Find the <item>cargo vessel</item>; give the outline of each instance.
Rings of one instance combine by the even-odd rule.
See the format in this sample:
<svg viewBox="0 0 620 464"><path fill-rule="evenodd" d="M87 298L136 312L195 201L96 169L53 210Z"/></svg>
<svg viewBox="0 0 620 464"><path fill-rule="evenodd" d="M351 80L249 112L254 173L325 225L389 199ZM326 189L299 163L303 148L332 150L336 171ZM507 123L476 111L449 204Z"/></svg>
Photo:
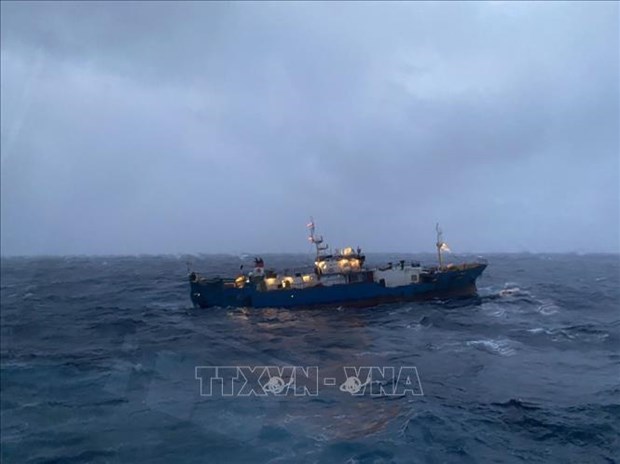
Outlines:
<svg viewBox="0 0 620 464"><path fill-rule="evenodd" d="M488 265L484 260L458 264L443 264L443 253L449 251L438 223L436 244L438 261L436 265L425 266L420 263L402 260L374 268L366 268L365 257L360 248L349 247L332 251L324 242L323 237L316 234L315 222L311 220L309 224L309 240L315 247L316 253L313 267L304 272L288 273L279 273L271 269L266 269L263 258L255 258L253 271L232 277L205 277L193 271L189 272L190 294L194 307L310 308L331 307L365 307L388 303L475 296L477 292L476 280Z"/></svg>

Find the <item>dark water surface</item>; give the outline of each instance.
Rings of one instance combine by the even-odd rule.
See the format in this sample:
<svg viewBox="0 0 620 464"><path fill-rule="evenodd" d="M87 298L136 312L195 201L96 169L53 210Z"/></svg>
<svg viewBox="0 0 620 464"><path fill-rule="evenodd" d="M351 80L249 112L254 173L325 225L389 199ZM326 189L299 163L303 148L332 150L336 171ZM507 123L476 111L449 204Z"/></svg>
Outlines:
<svg viewBox="0 0 620 464"><path fill-rule="evenodd" d="M361 310L301 310L193 309L190 304L185 257L3 258L1 292L1 425L2 463L49 462L351 462L571 462L616 463L620 456L620 268L618 255L492 255L479 284L480 298L465 301L394 305ZM317 366L321 376L343 377L343 366L416 366L424 395L353 396L335 386L319 385L318 396L200 397L200 383L195 377L195 366L274 365ZM204 256L193 259L197 271L234 273L240 265L238 256ZM304 256L265 256L267 266L284 267L307 263ZM395 257L374 255L370 261L388 261Z"/></svg>

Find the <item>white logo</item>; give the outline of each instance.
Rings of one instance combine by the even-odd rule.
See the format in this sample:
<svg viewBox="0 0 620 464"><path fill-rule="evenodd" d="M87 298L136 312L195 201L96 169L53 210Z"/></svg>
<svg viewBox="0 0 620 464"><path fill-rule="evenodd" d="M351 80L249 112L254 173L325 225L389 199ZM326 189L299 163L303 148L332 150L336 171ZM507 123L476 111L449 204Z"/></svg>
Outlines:
<svg viewBox="0 0 620 464"><path fill-rule="evenodd" d="M317 366L306 367L292 366L196 366L195 371L195 378L200 381L200 396L218 396L263 397L271 395L318 396L319 370ZM339 386L339 391L356 396L363 396L368 393L372 396L403 396L409 394L415 396L424 395L416 367L407 366L398 368L373 366L363 367L343 367L344 380ZM325 378L323 384L327 386L336 386L336 378Z"/></svg>

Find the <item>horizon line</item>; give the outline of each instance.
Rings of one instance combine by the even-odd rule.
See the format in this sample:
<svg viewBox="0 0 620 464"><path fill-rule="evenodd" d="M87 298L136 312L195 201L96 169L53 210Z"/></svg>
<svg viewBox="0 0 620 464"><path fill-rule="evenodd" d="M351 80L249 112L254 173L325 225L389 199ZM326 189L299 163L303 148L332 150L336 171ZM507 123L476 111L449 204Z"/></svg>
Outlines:
<svg viewBox="0 0 620 464"><path fill-rule="evenodd" d="M0 259L15 258L54 258L109 257L113 258L130 257L194 256L203 256L207 255L216 256L232 256L239 257L245 255L251 256L288 255L314 255L314 253L297 251L279 252L251 252L246 251L242 252L156 252L120 253L72 253L60 254L56 253L26 254L0 254ZM466 252L451 252L446 256L473 255L477 256L492 255L518 255L522 254L527 255L616 255L620 256L620 251L504 251L492 251L484 252L468 251ZM435 255L436 251L370 251L363 254L370 255L402 254L407 255Z"/></svg>

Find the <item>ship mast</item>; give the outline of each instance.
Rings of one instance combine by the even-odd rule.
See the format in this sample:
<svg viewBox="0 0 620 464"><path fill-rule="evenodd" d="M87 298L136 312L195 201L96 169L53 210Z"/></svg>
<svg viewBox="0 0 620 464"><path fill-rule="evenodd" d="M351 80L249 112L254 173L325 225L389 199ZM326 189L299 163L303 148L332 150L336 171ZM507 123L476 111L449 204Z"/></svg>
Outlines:
<svg viewBox="0 0 620 464"><path fill-rule="evenodd" d="M316 259L320 258L321 251L328 250L328 245L323 245L323 237L315 234L315 224L313 219L311 216L310 221L307 225L309 231L309 235L308 240L315 245L316 251Z"/></svg>
<svg viewBox="0 0 620 464"><path fill-rule="evenodd" d="M436 223L436 231L437 237L436 241L437 253L438 257L439 269L443 267L442 255L442 251L446 251L449 252L450 250L447 244L443 240L443 232L438 223Z"/></svg>

